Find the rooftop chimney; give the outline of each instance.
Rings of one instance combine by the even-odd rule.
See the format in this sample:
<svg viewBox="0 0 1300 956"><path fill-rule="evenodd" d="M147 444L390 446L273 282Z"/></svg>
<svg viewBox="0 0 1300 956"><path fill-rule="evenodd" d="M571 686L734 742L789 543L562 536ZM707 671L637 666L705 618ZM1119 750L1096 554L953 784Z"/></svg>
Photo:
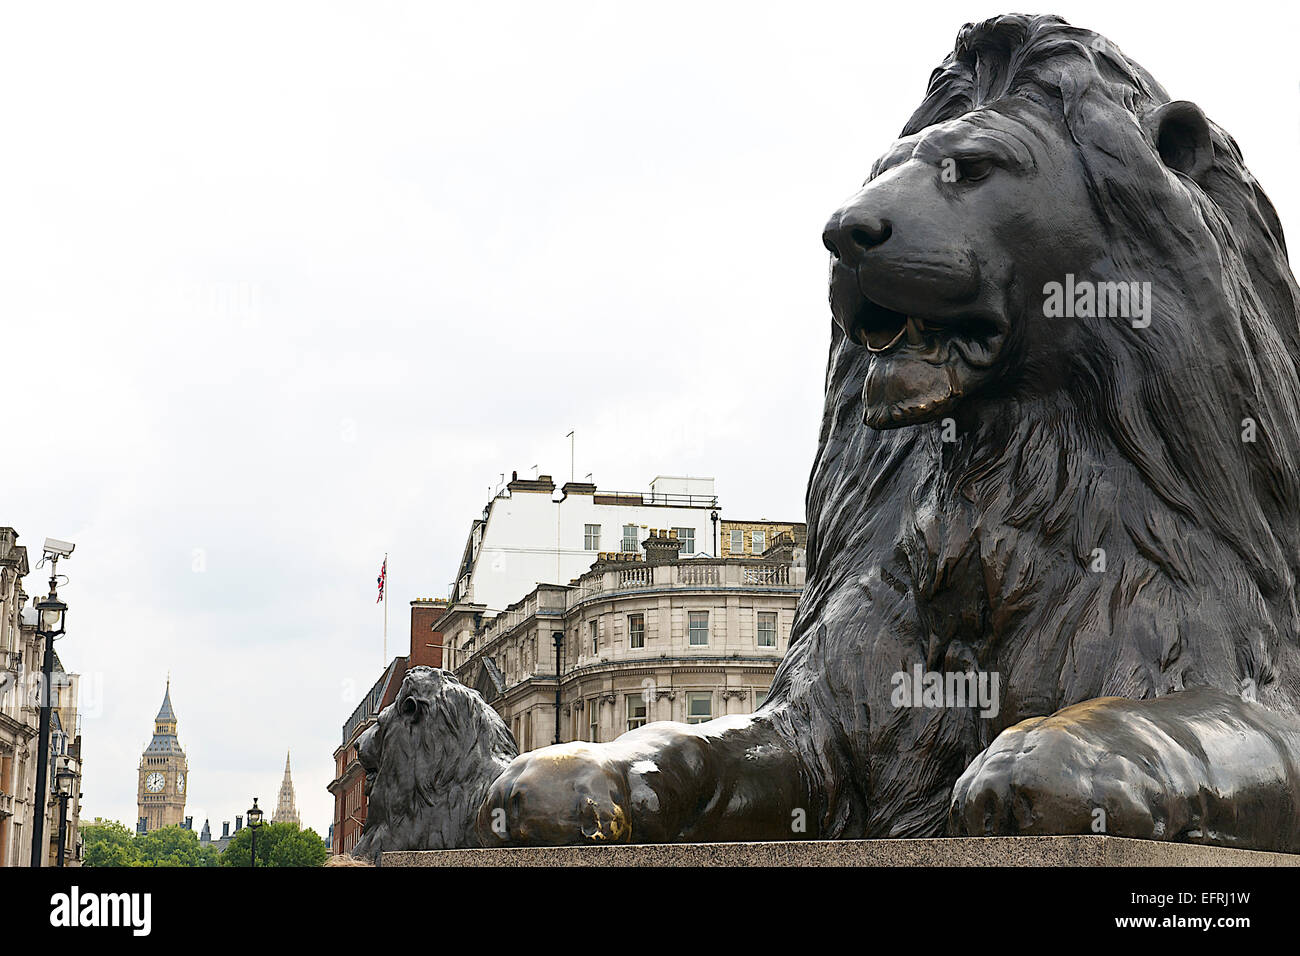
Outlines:
<svg viewBox="0 0 1300 956"><path fill-rule="evenodd" d="M526 492L552 494L556 487L551 475L540 474L536 479L518 479L517 472L507 486L510 493Z"/></svg>
<svg viewBox="0 0 1300 956"><path fill-rule="evenodd" d="M443 635L435 629L436 623L446 612L448 605L447 600L434 598L421 598L410 601L410 645L408 666L420 666L441 667L444 659L443 650Z"/></svg>
<svg viewBox="0 0 1300 956"><path fill-rule="evenodd" d="M672 563L678 560L682 542L678 538L675 530L650 529L649 537L641 543L645 551L645 559L647 564L659 564Z"/></svg>

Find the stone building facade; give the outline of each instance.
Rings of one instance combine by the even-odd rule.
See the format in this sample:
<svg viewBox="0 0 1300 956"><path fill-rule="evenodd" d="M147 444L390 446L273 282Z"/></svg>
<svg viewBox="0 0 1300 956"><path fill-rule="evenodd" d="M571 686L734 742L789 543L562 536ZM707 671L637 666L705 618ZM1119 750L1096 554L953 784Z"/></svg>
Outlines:
<svg viewBox="0 0 1300 956"><path fill-rule="evenodd" d="M37 809L35 801L39 722L40 672L44 647L36 632L37 614L22 584L30 569L26 547L17 543L18 535L12 527L0 527L0 866L27 866L31 864L33 825ZM57 863L60 813L59 785L68 790L64 864L76 866L81 859L79 818L81 803L81 739L78 712L79 676L66 671L56 652L51 680L51 735L43 826L44 866Z"/></svg>
<svg viewBox="0 0 1300 956"><path fill-rule="evenodd" d="M56 651L51 681L52 695L51 718L51 776L44 832L48 842L47 865L56 866L59 849L60 789L66 794L66 832L63 838L64 866L79 865L82 855L80 827L82 764L82 740L79 715L80 675L66 671ZM30 612L34 625L35 610Z"/></svg>
<svg viewBox="0 0 1300 956"><path fill-rule="evenodd" d="M452 606L441 626L455 648L451 665L462 682L474 687L501 713L523 751L570 740L606 741L648 722L667 719L695 724L721 715L750 713L765 700L769 684L786 649L805 573L792 545L767 550L763 557L680 560L675 533L652 529L640 553L603 553L590 570L566 586L542 584L493 619L484 622L482 608L471 605ZM554 637L562 635L558 665ZM560 699L556 707L557 673Z"/></svg>
<svg viewBox="0 0 1300 956"><path fill-rule="evenodd" d="M718 552L721 557L760 557L770 549L793 545L800 558L806 546L806 524L764 520L753 521L732 519L722 519L720 523L720 538L718 544Z"/></svg>
<svg viewBox="0 0 1300 956"><path fill-rule="evenodd" d="M25 627L22 616L28 597L23 588L23 579L30 571L26 548L17 544L18 535L11 527L0 528L0 866L25 866L29 864L36 762L37 711L27 693L24 664L40 660L40 648L33 628Z"/></svg>
<svg viewBox="0 0 1300 956"><path fill-rule="evenodd" d="M677 529L684 556L711 551L712 522L719 509L713 478L658 476L650 482L648 491L610 491L598 489L594 483L570 481L558 489L549 474L522 480L516 475L490 499L481 516L473 521L450 597L453 603L477 603L494 615L539 583L563 583L587 570L600 552L635 552L650 527Z"/></svg>

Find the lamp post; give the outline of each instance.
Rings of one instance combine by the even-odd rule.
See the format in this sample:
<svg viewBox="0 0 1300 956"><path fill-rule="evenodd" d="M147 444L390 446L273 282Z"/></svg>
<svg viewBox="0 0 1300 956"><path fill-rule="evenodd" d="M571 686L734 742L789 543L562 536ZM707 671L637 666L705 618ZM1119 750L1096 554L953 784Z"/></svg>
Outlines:
<svg viewBox="0 0 1300 956"><path fill-rule="evenodd" d="M711 511L710 518L712 523L713 535L713 557L716 558L720 556L718 545L718 530L719 512L715 509Z"/></svg>
<svg viewBox="0 0 1300 956"><path fill-rule="evenodd" d="M67 816L68 806L78 774L71 769L71 758L62 755L59 759L60 766L55 775L60 808L59 817L57 867L65 866L64 858L67 834Z"/></svg>
<svg viewBox="0 0 1300 956"><path fill-rule="evenodd" d="M35 800L33 819L31 867L41 867L49 849L44 846L45 836L44 829L49 773L49 760L53 663L54 657L53 643L56 636L64 634L67 605L57 598L55 571L59 555L54 554L49 582L49 596L34 603L38 614L37 635L45 640L39 693L40 697Z"/></svg>
<svg viewBox="0 0 1300 956"><path fill-rule="evenodd" d="M555 731L553 743L558 745L561 741L561 682L563 635L563 631L554 631L553 636L555 652L556 684L554 710Z"/></svg>
<svg viewBox="0 0 1300 956"><path fill-rule="evenodd" d="M256 842L257 830L262 825L263 819L263 812L258 806L258 798L254 798L253 805L246 813L248 824L251 831L251 841L250 866L255 867L256 863Z"/></svg>

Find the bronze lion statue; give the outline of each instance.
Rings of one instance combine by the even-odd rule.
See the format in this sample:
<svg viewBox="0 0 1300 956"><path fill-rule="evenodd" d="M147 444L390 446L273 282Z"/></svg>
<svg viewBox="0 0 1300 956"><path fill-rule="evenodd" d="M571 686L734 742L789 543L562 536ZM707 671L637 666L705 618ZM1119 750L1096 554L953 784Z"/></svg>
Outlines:
<svg viewBox="0 0 1300 956"><path fill-rule="evenodd" d="M827 223L832 326L823 422L808 491L808 580L789 649L763 708L695 726L653 723L604 745L564 744L519 756L493 786L479 818L485 843L641 842L1094 833L1300 852L1300 404L1298 296L1278 218L1229 135L1100 36L1051 17L1010 15L964 26L917 109L861 188ZM952 688L966 680L993 693L977 706ZM506 833L486 825L505 813Z"/></svg>
<svg viewBox="0 0 1300 956"><path fill-rule="evenodd" d="M518 753L516 742L501 718L476 691L461 684L449 671L418 665L407 670L394 702L380 712L377 722L357 740L358 759L366 772L367 816L362 835L351 855L376 862L385 851L479 847L475 826L477 812L491 783Z"/></svg>

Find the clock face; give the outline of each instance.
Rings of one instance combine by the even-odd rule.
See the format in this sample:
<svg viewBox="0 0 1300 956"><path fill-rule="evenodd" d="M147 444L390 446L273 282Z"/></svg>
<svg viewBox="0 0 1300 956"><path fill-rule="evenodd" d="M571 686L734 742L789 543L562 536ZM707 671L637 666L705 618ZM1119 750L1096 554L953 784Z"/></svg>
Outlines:
<svg viewBox="0 0 1300 956"><path fill-rule="evenodd" d="M185 791L186 778L184 773L178 773L176 787L177 793L183 794Z"/></svg>
<svg viewBox="0 0 1300 956"><path fill-rule="evenodd" d="M147 790L152 793L157 793L163 790L165 783L165 779L162 773L158 772L152 772L146 778L145 785Z"/></svg>

